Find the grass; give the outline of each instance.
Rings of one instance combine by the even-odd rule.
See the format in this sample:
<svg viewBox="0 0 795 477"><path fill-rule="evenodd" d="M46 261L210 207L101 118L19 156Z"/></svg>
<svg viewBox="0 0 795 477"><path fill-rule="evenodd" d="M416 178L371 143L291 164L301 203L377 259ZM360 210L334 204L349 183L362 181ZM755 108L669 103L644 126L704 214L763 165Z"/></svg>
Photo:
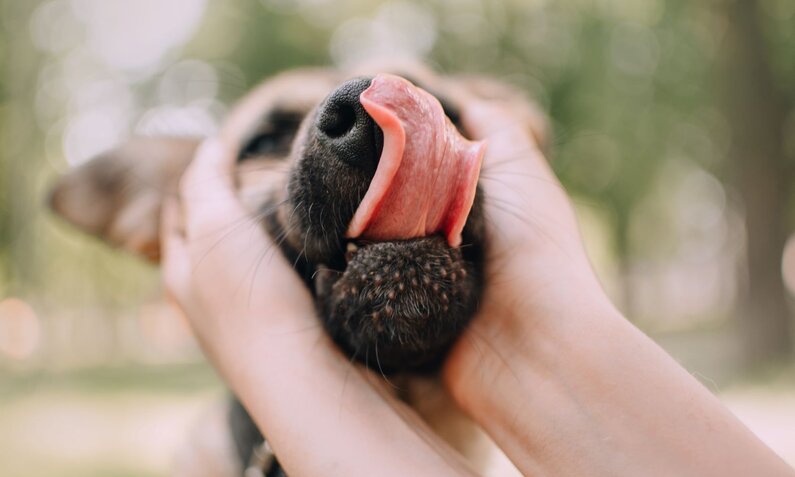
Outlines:
<svg viewBox="0 0 795 477"><path fill-rule="evenodd" d="M209 367L201 362L192 364L146 366L138 365L128 365L86 368L62 372L47 371L19 374L0 374L0 402L11 400L39 391L72 391L91 394L95 393L110 394L134 392L162 392L176 394L184 393L189 394L206 389L221 386L220 381Z"/></svg>
<svg viewBox="0 0 795 477"><path fill-rule="evenodd" d="M5 477L30 477L48 475L67 477L149 477L169 475L173 457L190 432L192 424L211 405L225 399L227 392L213 372L204 364L142 366L129 364L122 366L106 366L64 372L0 373L0 476ZM783 365L725 387L719 394L725 403L755 432L791 464L795 464L795 381L792 366Z"/></svg>
<svg viewBox="0 0 795 477"><path fill-rule="evenodd" d="M163 366L144 366L134 365L92 368L59 373L0 374L0 459L3 477L29 477L47 475L91 477L167 476L176 450L185 440L193 423L207 407L225 398L226 392L218 379L206 365L190 364Z"/></svg>

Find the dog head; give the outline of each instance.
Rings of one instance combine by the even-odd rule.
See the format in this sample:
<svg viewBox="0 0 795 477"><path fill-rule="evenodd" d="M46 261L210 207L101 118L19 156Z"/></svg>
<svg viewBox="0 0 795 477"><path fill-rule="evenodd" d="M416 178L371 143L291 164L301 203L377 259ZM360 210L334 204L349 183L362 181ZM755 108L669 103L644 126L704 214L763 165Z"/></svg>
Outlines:
<svg viewBox="0 0 795 477"><path fill-rule="evenodd" d="M545 122L519 93L499 83L480 78L441 77L415 65L371 65L348 73L323 68L288 71L268 80L244 97L228 116L219 134L226 143L238 145L237 183L240 197L252 213L253 220L260 221L313 291L322 322L335 341L353 357L382 370L420 369L435 364L473 315L481 286L486 232L482 193L477 193L448 221L449 212L437 213L438 226L394 225L411 217L416 202L405 203L405 195L389 207L383 194L376 199L379 216L362 212L385 169L383 158L395 135L367 109L362 96L379 82L392 81L399 90L405 82L383 74L393 73L422 89L409 89L419 95L430 94L433 98L418 108L437 108L445 123L427 128L449 128L464 137L469 135L460 122L461 108L469 101L486 98L501 99L521 109L520 113L532 118L533 133L541 144L546 136ZM85 231L157 262L159 255L158 231L160 206L167 195L174 194L179 179L199 143L199 139L136 138L70 172L58 181L50 196L51 209ZM443 183L415 184L409 172L402 189L423 188L422 206L433 206ZM461 154L477 154L483 151L461 138ZM361 225L361 215L371 224L376 220L389 222L378 228Z"/></svg>

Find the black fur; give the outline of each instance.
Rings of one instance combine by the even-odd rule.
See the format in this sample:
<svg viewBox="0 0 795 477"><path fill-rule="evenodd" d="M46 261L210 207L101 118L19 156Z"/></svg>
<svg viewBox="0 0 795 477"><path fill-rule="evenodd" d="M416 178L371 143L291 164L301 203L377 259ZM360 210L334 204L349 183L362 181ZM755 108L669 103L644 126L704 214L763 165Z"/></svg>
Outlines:
<svg viewBox="0 0 795 477"><path fill-rule="evenodd" d="M374 175L383 138L358 102L358 95L370 81L358 79L343 85L305 117L293 143L287 202L266 217L266 228L273 237L287 237L281 243L282 252L296 267L314 294L320 320L333 340L353 358L382 373L435 371L451 345L475 312L482 283L484 234L482 195L479 191L463 234L463 246L452 250L441 236L377 243L346 241L344 234ZM232 406L231 423L242 462L248 462L253 448L263 439L240 405ZM457 108L445 100L445 112L457 120ZM344 142L348 130L357 135L355 148ZM342 107L349 109L341 113L328 110Z"/></svg>

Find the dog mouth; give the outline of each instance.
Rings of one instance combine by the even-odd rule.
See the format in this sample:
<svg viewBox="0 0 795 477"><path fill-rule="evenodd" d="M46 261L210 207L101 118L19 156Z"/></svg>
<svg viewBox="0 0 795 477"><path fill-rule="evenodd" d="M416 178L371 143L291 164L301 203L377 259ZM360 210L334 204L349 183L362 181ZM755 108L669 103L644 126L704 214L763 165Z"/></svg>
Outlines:
<svg viewBox="0 0 795 477"><path fill-rule="evenodd" d="M380 74L371 79L359 78L342 84L326 98L308 124L288 188L294 228L299 231L293 245L315 266L312 283L323 323L336 342L353 357L381 370L417 369L438 360L471 317L476 306L480 280L479 234L466 225L476 203L477 183L485 145L465 139L447 117L442 106L434 96L398 76Z"/></svg>

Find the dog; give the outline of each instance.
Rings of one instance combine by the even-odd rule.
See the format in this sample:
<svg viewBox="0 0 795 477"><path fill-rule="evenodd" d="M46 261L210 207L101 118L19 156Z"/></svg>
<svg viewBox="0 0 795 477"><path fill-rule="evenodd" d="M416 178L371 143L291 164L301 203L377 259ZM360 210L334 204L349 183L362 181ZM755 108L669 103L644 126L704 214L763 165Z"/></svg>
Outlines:
<svg viewBox="0 0 795 477"><path fill-rule="evenodd" d="M532 128L530 132L542 146L548 141L548 123L535 105L518 90L487 77L439 75L416 63L372 63L346 71L329 68L307 68L287 71L267 80L242 98L223 123L220 136L239 147L236 175L239 196L255 220L268 232L312 292L322 324L337 345L353 359L390 378L401 398L414 407L436 432L467 457L477 470L484 471L494 453L487 437L450 404L435 375L447 351L476 311L483 280L484 253L489 232L477 179L484 145L470 141L461 120L461 109L469 100L494 99L513 106ZM156 263L160 257L159 230L161 206L167 196L175 194L180 179L202 138L153 138L137 137L67 173L52 188L48 205L61 217L86 232ZM285 475L242 405L234 401L223 419L214 414L180 464L179 475ZM424 163L412 163L406 150L419 147L417 136L438 129L453 141L440 154L419 150L421 160L457 158L455 163L434 168L451 171L441 177L425 178ZM403 122L419 122L397 132L390 129L386 113L404 114ZM397 159L386 157L400 134L407 136ZM424 210L443 204L425 214L419 227L407 202ZM388 177L382 172L403 157L398 170ZM455 191L439 192L451 183ZM418 104L396 106L389 101Z"/></svg>

